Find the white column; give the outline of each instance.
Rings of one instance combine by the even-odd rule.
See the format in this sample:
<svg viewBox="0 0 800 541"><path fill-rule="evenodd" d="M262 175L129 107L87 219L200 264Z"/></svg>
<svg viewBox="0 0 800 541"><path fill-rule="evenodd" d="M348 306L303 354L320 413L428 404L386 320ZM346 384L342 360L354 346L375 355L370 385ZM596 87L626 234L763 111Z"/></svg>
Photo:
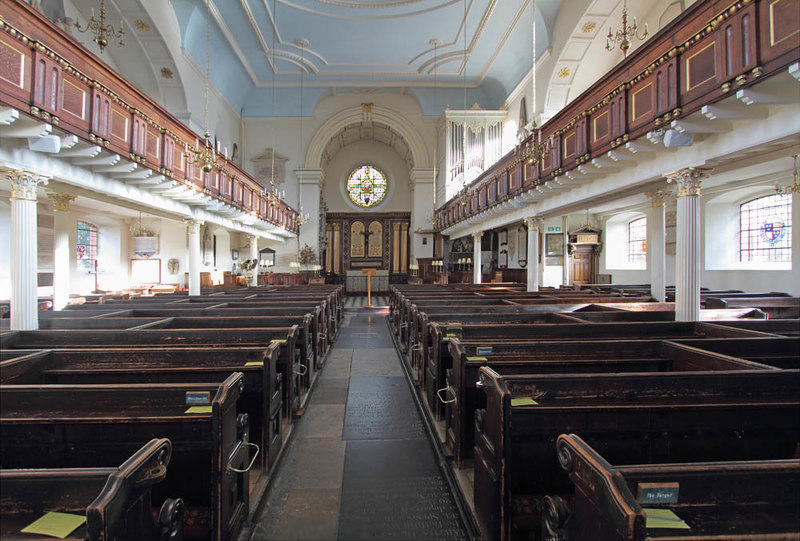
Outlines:
<svg viewBox="0 0 800 541"><path fill-rule="evenodd" d="M666 284L666 242L665 199L669 192L662 190L658 190L644 194L651 199L652 206L647 215L647 236L646 251L647 265L650 272L651 294L657 301L664 302L666 298L665 288Z"/></svg>
<svg viewBox="0 0 800 541"><path fill-rule="evenodd" d="M539 233L544 221L538 217L530 217L525 220L528 230L527 248L528 252L527 281L527 291L534 292L539 291L540 277L539 252Z"/></svg>
<svg viewBox="0 0 800 541"><path fill-rule="evenodd" d="M320 251L320 226L324 227L320 222L320 196L322 187L324 183L324 171L317 169L298 169L294 171L300 189L298 207L303 206L301 211L300 207L297 212L302 212L302 215L308 214L308 222L300 224L298 235L298 254L305 244L313 248L319 263Z"/></svg>
<svg viewBox="0 0 800 541"><path fill-rule="evenodd" d="M248 284L249 286L254 287L258 285L259 262L258 240L258 236L254 235L248 235L250 254L249 259L254 259L256 262L256 264L252 271L250 282Z"/></svg>
<svg viewBox="0 0 800 541"><path fill-rule="evenodd" d="M676 321L699 321L701 264L700 243L700 189L701 179L707 176L707 170L698 168L687 168L665 175L668 182L676 182L677 188L676 274L676 299L675 303Z"/></svg>
<svg viewBox="0 0 800 541"><path fill-rule="evenodd" d="M70 275L73 264L70 258L76 252L70 248L70 234L69 205L78 196L62 193L48 193L48 197L53 204L54 210L54 265L53 288L53 310L61 310L69 303L70 283Z"/></svg>
<svg viewBox="0 0 800 541"><path fill-rule="evenodd" d="M188 278L189 295L200 295L201 288L200 283L201 250L200 227L203 221L194 219L186 219L188 242L188 268L189 280Z"/></svg>
<svg viewBox="0 0 800 541"><path fill-rule="evenodd" d="M0 177L9 180L11 184L10 211L10 232L11 242L10 259L11 297L10 330L38 330L37 275L37 196L36 191L39 184L47 184L47 177L23 170L0 169Z"/></svg>
<svg viewBox="0 0 800 541"><path fill-rule="evenodd" d="M482 283L481 243L481 240L483 233L479 232L472 235L474 240L473 251L473 283L478 284Z"/></svg>
<svg viewBox="0 0 800 541"><path fill-rule="evenodd" d="M570 277L571 267L569 254L568 219L566 215L562 217L563 254L562 281L562 286L569 286L570 282Z"/></svg>
<svg viewBox="0 0 800 541"><path fill-rule="evenodd" d="M432 217L432 205L434 198L434 189L435 169L429 169L415 168L410 171L410 181L412 192L412 212L410 229L412 232L430 230L433 226L431 221ZM409 261L414 262L418 258L433 257L434 236L428 231L427 233L413 233L409 257ZM426 245L422 245L423 237L428 237L430 241Z"/></svg>

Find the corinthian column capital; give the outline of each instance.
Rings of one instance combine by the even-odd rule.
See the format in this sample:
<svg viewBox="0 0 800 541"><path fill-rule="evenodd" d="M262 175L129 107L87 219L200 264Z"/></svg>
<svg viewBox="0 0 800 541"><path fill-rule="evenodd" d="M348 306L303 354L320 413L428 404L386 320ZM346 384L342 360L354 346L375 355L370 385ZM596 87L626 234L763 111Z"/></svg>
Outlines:
<svg viewBox="0 0 800 541"><path fill-rule="evenodd" d="M539 231L543 226L543 219L540 217L528 217L523 220L527 227L528 231Z"/></svg>
<svg viewBox="0 0 800 541"><path fill-rule="evenodd" d="M652 192L645 192L645 196L650 199L653 208L665 207L666 199L670 194L671 192L667 190L658 189Z"/></svg>
<svg viewBox="0 0 800 541"><path fill-rule="evenodd" d="M708 168L693 167L689 167L664 175L668 183L675 182L677 186L676 197L683 197L692 196L696 197L701 195L700 188L702 179L707 178L712 169Z"/></svg>
<svg viewBox="0 0 800 541"><path fill-rule="evenodd" d="M10 181L11 185L11 200L22 200L37 201L36 190L39 184L46 185L50 177L29 171L20 169L16 169L0 168L0 179L6 179Z"/></svg>
<svg viewBox="0 0 800 541"><path fill-rule="evenodd" d="M191 218L187 218L185 221L187 230L187 234L199 234L200 230L200 227L204 221Z"/></svg>
<svg viewBox="0 0 800 541"><path fill-rule="evenodd" d="M53 204L54 210L56 211L69 212L70 207L70 203L75 200L77 196L72 194L60 193L49 192L47 196Z"/></svg>

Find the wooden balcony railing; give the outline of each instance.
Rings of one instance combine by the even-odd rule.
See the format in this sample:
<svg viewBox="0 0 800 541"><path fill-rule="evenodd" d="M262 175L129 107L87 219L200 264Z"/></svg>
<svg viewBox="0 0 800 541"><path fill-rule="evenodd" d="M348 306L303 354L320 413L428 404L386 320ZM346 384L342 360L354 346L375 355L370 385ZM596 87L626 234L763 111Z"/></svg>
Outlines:
<svg viewBox="0 0 800 541"><path fill-rule="evenodd" d="M800 59L800 0L705 0L694 4L640 47L546 123L534 134L476 179L461 197L455 197L435 212L435 228L444 230L487 209L508 201L540 185L603 155L619 146L698 111L704 106L721 100L735 92L782 71ZM533 166L526 158L524 150L535 138L546 145L547 150Z"/></svg>
<svg viewBox="0 0 800 541"><path fill-rule="evenodd" d="M66 132L93 143L134 162L260 219L295 233L298 229L296 211L281 201L273 206L263 194L264 188L236 164L218 154L215 169L205 174L187 159L187 147L194 147L199 137L159 105L26 3L15 0L4 0L0 9L0 103L39 118Z"/></svg>

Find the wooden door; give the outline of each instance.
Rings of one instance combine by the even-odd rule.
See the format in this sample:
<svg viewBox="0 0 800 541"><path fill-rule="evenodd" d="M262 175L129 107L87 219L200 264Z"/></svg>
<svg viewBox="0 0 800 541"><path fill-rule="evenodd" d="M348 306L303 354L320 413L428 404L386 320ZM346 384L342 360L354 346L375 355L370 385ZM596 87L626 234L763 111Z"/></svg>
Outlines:
<svg viewBox="0 0 800 541"><path fill-rule="evenodd" d="M594 283L594 278L593 274L595 254L591 251L576 250L572 255L571 259L572 261L572 284L583 284Z"/></svg>

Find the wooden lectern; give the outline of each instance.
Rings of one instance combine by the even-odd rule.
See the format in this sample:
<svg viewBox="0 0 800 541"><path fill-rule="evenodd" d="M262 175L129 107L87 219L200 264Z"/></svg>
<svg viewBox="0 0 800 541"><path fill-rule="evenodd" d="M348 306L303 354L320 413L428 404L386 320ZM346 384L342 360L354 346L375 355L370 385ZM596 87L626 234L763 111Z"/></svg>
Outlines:
<svg viewBox="0 0 800 541"><path fill-rule="evenodd" d="M367 290L368 298L367 307L372 307L371 302L371 276L376 274L376 268L364 268L361 273L367 276Z"/></svg>

